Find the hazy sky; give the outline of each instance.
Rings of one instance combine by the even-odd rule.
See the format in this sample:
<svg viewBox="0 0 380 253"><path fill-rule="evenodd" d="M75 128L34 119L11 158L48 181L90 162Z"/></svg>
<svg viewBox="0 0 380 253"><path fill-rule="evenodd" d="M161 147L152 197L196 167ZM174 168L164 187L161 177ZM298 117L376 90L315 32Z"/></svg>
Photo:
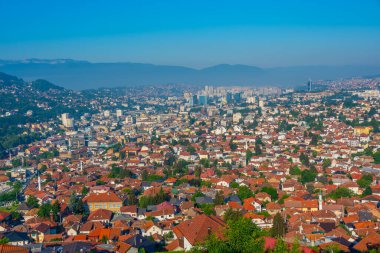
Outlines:
<svg viewBox="0 0 380 253"><path fill-rule="evenodd" d="M257 65L262 67L300 65L380 65L380 0L249 0L245 1L237 0L226 1L222 0L99 0L32 0L0 0L0 59L51 58L68 58L102 62L122 61L202 67L220 63Z"/></svg>

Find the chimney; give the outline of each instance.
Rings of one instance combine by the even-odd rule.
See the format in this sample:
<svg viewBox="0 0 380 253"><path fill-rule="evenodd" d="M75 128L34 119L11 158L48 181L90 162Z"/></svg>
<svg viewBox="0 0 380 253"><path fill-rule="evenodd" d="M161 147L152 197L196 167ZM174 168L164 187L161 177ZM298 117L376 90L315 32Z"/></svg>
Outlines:
<svg viewBox="0 0 380 253"><path fill-rule="evenodd" d="M208 235L211 235L211 227L208 227Z"/></svg>

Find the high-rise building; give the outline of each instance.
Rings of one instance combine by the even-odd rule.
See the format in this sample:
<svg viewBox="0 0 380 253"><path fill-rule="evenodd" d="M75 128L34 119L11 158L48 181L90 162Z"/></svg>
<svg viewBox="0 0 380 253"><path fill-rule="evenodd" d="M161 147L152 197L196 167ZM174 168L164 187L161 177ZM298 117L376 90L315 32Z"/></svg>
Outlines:
<svg viewBox="0 0 380 253"><path fill-rule="evenodd" d="M189 103L191 107L192 107L198 104L197 96L195 95L191 95L189 98Z"/></svg>
<svg viewBox="0 0 380 253"><path fill-rule="evenodd" d="M308 91L311 92L312 90L312 81L310 78L307 84Z"/></svg>
<svg viewBox="0 0 380 253"><path fill-rule="evenodd" d="M199 104L202 105L207 105L208 103L208 96L206 95L199 95Z"/></svg>
<svg viewBox="0 0 380 253"><path fill-rule="evenodd" d="M236 92L233 96L235 104L236 103L240 103L241 101L241 94L239 91L237 94Z"/></svg>
<svg viewBox="0 0 380 253"><path fill-rule="evenodd" d="M227 92L226 95L226 103L229 104L232 102L232 93L231 92Z"/></svg>
<svg viewBox="0 0 380 253"><path fill-rule="evenodd" d="M103 113L105 117L110 117L110 111L109 110L105 110Z"/></svg>
<svg viewBox="0 0 380 253"><path fill-rule="evenodd" d="M69 128L73 128L74 126L74 119L71 117L69 113L65 113L61 115L61 119L62 123L64 126L64 127Z"/></svg>
<svg viewBox="0 0 380 253"><path fill-rule="evenodd" d="M116 115L118 118L122 116L123 115L123 111L119 109L117 110L116 111Z"/></svg>

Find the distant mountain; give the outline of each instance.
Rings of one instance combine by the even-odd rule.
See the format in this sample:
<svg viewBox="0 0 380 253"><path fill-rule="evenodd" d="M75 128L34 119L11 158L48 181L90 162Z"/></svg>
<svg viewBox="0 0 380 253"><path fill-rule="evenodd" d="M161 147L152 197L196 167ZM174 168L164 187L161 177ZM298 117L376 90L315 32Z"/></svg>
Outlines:
<svg viewBox="0 0 380 253"><path fill-rule="evenodd" d="M23 85L24 83L24 81L23 80L11 75L10 75L0 72L0 87L6 86L19 85Z"/></svg>
<svg viewBox="0 0 380 253"><path fill-rule="evenodd" d="M53 84L47 81L42 79L40 79L33 81L31 84L33 88L43 92L50 90L57 90L61 91L65 89L64 88Z"/></svg>
<svg viewBox="0 0 380 253"><path fill-rule="evenodd" d="M0 71L19 76L26 80L45 79L64 87L74 89L84 89L104 87L112 87L145 85L166 84L171 83L211 85L240 85L263 86L296 86L303 85L310 78L315 80L328 79L347 78L357 76L366 76L380 74L380 66L304 66L269 68L259 68L254 66L242 65L233 65L223 64L201 69L196 69L178 66L171 66L135 63L92 63L84 61L79 61L67 59L55 59L51 60L37 59L30 59L19 61L10 61L0 60Z"/></svg>

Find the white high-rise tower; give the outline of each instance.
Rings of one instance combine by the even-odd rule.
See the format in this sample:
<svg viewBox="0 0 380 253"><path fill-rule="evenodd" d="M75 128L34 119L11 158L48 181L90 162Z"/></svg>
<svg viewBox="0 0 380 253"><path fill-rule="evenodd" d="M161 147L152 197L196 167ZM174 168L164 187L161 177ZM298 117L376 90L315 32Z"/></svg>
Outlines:
<svg viewBox="0 0 380 253"><path fill-rule="evenodd" d="M40 174L38 171L38 190L41 191L41 181Z"/></svg>
<svg viewBox="0 0 380 253"><path fill-rule="evenodd" d="M320 190L319 196L318 205L318 209L321 210L322 210L322 203L323 203L321 191Z"/></svg>

